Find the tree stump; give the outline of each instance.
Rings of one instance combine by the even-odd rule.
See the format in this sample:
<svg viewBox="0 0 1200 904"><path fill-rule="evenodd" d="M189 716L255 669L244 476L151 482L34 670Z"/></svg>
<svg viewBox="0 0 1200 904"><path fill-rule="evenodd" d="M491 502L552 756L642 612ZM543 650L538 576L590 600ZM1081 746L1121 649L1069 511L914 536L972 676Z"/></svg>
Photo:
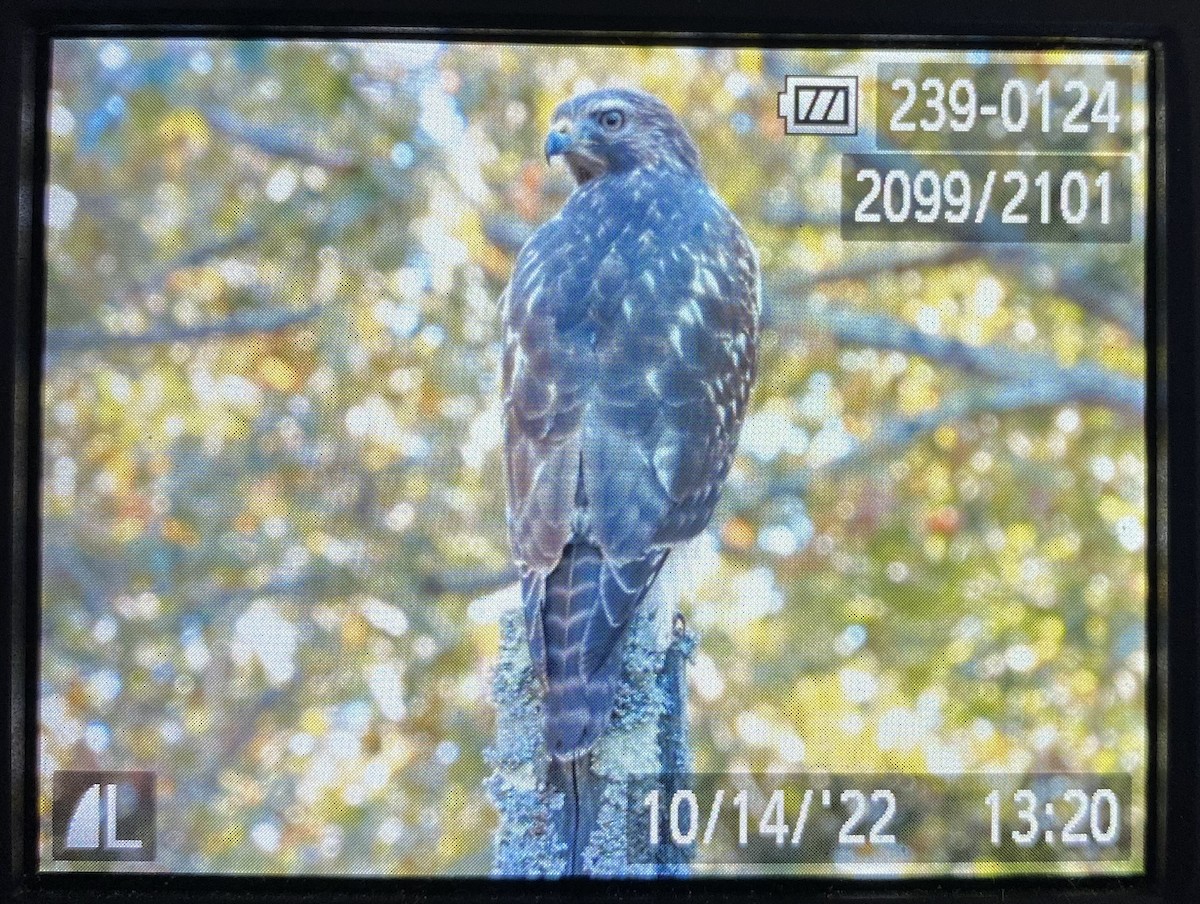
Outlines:
<svg viewBox="0 0 1200 904"><path fill-rule="evenodd" d="M630 626L622 652L623 670L612 723L589 756L569 763L552 762L545 751L540 683L533 674L522 611L513 608L502 615L500 653L493 686L497 715L496 743L484 753L494 772L484 783L499 813L492 874L498 877L557 877L571 875L602 877L681 875L690 871L689 853L664 845L651 852L648 839L626 837L630 777L650 777L669 791L673 782L691 770L686 711L686 663L697 642L676 611L678 596L666 611L674 617L665 627L650 596Z"/></svg>

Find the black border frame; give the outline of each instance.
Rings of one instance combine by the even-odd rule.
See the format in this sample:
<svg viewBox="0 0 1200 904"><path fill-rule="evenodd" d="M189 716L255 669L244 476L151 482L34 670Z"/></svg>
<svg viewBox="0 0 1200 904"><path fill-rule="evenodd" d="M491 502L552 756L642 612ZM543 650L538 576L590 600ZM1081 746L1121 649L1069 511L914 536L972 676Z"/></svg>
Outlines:
<svg viewBox="0 0 1200 904"><path fill-rule="evenodd" d="M252 6L235 0L22 0L0 11L0 268L0 299L8 299L7 329L0 328L0 398L11 418L0 431L4 518L0 520L0 569L11 611L0 629L0 688L7 703L4 743L11 765L0 780L9 802L9 818L0 822L0 889L9 901L203 902L233 900L272 902L478 901L655 900L663 892L698 901L1001 902L1085 901L1100 904L1200 903L1200 677L1197 550L1200 485L1196 478L1200 326L1195 283L1200 256L1194 213L1200 188L1200 9L1195 0L1061 0L1050 15L1044 0L1005 0L1003 9L970 8L960 0L911 0L882 9L870 0L785 9L769 0L742 0L734 12L713 0L695 0L683 11L667 0L611 0L601 13L550 0L536 11L516 0L457 0L453 7L425 0L257 0ZM32 828L36 802L29 769L36 754L34 684L37 630L39 405L42 308L42 175L46 155L43 129L50 36L187 34L234 37L311 36L412 36L538 40L763 44L957 46L973 41L1002 47L1117 46L1149 49L1155 137L1150 160L1147 300L1149 508L1152 530L1146 558L1151 579L1150 793L1145 877L855 880L785 878L527 882L522 880L124 875L105 873L37 873Z"/></svg>

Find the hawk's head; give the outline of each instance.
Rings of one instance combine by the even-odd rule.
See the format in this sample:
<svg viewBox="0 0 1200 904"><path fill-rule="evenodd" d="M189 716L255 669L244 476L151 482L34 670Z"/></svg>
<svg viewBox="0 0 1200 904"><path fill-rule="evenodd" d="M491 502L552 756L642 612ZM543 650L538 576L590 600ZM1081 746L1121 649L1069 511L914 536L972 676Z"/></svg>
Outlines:
<svg viewBox="0 0 1200 904"><path fill-rule="evenodd" d="M611 88L581 94L561 104L554 112L545 146L547 161L560 154L578 184L583 184L606 173L619 173L646 166L663 166L694 170L698 168L698 153L691 139L670 109L658 98L641 91Z"/></svg>

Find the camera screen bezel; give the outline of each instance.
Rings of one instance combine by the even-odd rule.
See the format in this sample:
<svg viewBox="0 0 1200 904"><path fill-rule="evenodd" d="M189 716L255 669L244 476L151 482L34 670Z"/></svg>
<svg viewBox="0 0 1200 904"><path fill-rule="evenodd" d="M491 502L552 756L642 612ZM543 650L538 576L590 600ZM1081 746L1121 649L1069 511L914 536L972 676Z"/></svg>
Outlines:
<svg viewBox="0 0 1200 904"><path fill-rule="evenodd" d="M335 9L271 0L249 9L228 0L131 0L106 7L56 0L4 11L0 134L7 145L0 189L6 207L0 230L5 250L0 275L11 299L10 329L0 336L11 431L2 448L8 504L3 553L11 610L5 644L11 770L5 776L11 808L5 835L5 890L26 900L208 901L231 897L275 901L462 900L617 896L628 901L662 894L664 882L690 897L816 899L1037 901L1080 897L1101 903L1200 900L1197 870L1200 840L1197 680L1196 556L1188 554L1198 535L1188 517L1200 507L1194 469L1197 423L1192 405L1200 356L1186 352L1199 339L1193 289L1197 246L1191 207L1198 176L1197 77L1183 66L1189 52L1200 60L1198 19L1168 21L1168 2L1130 3L1124 17L1098 23L1080 18L1049 23L1044 3L1011 0L1005 21L982 21L956 3L926 0L888 22L865 0L849 0L811 22L745 6L735 14L715 8L680 18L665 3L627 2L599 17L563 7L531 13L513 2L459 4L452 10L361 0ZM38 872L36 842L36 704L38 641L40 379L43 308L42 197L47 158L44 128L51 46L55 37L136 37L403 38L537 42L859 47L1044 49L1048 47L1146 50L1150 57L1151 143L1147 233L1147 450L1149 463L1148 626L1152 675L1148 694L1149 794L1146 873L1136 877L980 879L825 880L770 877L636 881L562 879L556 882L447 878L343 878ZM850 32L868 22L871 36ZM1167 541L1180 552L1168 557Z"/></svg>

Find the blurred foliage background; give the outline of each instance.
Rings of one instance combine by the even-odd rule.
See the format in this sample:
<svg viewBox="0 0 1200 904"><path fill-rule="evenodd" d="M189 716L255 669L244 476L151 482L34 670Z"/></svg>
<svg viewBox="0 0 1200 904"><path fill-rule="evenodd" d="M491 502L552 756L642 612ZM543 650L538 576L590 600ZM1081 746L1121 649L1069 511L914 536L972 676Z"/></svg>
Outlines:
<svg viewBox="0 0 1200 904"><path fill-rule="evenodd" d="M494 815L481 786L493 721L488 673L496 654L497 590L509 580L499 444L497 299L522 240L560 206L572 185L540 157L549 111L569 94L616 80L660 94L698 139L708 175L761 250L766 298L761 375L722 507L698 548L703 587L686 611L702 640L690 677L696 765L702 770L1133 771L1137 788L1145 774L1147 463L1143 424L1145 69L1134 70L1135 242L1121 246L843 245L837 225L839 158L850 139L784 136L775 100L786 73L860 71L870 108L875 56L867 52L370 43L56 40L49 113L40 758L44 831L49 832L48 778L56 768L153 768L159 780L158 870L410 874L487 872ZM990 54L1033 77L1064 54Z"/></svg>

